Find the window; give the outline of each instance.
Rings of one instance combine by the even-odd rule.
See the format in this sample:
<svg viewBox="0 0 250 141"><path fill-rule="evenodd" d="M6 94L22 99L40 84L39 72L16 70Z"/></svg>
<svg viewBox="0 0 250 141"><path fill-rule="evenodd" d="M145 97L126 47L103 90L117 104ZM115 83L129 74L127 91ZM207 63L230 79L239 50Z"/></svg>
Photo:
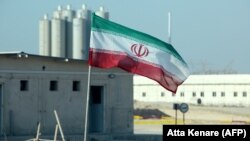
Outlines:
<svg viewBox="0 0 250 141"><path fill-rule="evenodd" d="M233 93L234 97L237 97L238 93L237 95L237 92L235 92Z"/></svg>
<svg viewBox="0 0 250 141"><path fill-rule="evenodd" d="M164 97L165 95L165 93L163 92L161 92L161 97Z"/></svg>
<svg viewBox="0 0 250 141"><path fill-rule="evenodd" d="M247 97L247 93L248 92L244 91L242 96L245 97Z"/></svg>
<svg viewBox="0 0 250 141"><path fill-rule="evenodd" d="M57 91L58 89L58 81L53 80L51 81L50 82L50 91Z"/></svg>
<svg viewBox="0 0 250 141"><path fill-rule="evenodd" d="M184 92L181 92L180 95L182 97L184 97Z"/></svg>
<svg viewBox="0 0 250 141"><path fill-rule="evenodd" d="M204 97L204 92L200 92L200 96L203 97Z"/></svg>
<svg viewBox="0 0 250 141"><path fill-rule="evenodd" d="M28 91L28 81L26 80L20 80L20 91Z"/></svg>
<svg viewBox="0 0 250 141"><path fill-rule="evenodd" d="M192 92L192 96L195 97L196 97L196 92Z"/></svg>
<svg viewBox="0 0 250 141"><path fill-rule="evenodd" d="M72 86L72 91L80 91L80 81L73 81Z"/></svg>
<svg viewBox="0 0 250 141"><path fill-rule="evenodd" d="M146 92L143 92L142 95L144 97L146 97Z"/></svg>
<svg viewBox="0 0 250 141"><path fill-rule="evenodd" d="M212 96L215 97L216 97L216 92L212 92Z"/></svg>
<svg viewBox="0 0 250 141"><path fill-rule="evenodd" d="M221 97L224 97L225 96L225 92L221 92Z"/></svg>

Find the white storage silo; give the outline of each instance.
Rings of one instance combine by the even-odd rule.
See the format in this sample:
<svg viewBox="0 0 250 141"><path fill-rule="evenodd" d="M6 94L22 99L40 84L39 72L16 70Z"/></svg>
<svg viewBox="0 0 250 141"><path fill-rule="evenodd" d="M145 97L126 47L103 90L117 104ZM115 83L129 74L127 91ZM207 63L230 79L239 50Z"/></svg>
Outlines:
<svg viewBox="0 0 250 141"><path fill-rule="evenodd" d="M65 20L60 19L60 15L55 16L51 21L51 56L58 57L65 57L65 39L66 41L65 34L66 33L65 30L66 30L65 25Z"/></svg>
<svg viewBox="0 0 250 141"><path fill-rule="evenodd" d="M53 18L61 18L62 19L63 18L62 15L63 14L62 11L63 13L61 5L58 5L57 10L53 12Z"/></svg>
<svg viewBox="0 0 250 141"><path fill-rule="evenodd" d="M74 17L75 17L75 11L71 9L71 7L72 6L68 5L65 7L67 8L62 10L62 14L63 20L64 18L67 22L68 21L72 22Z"/></svg>
<svg viewBox="0 0 250 141"><path fill-rule="evenodd" d="M86 45L87 43L87 31L86 33L87 25L87 20L83 18L82 17L80 13L76 18L73 19L73 58L76 59L82 59L87 60L88 58L88 49Z"/></svg>
<svg viewBox="0 0 250 141"><path fill-rule="evenodd" d="M72 42L73 38L72 40L73 32L72 34L73 30L73 26L72 21L73 23L73 19L75 16L75 11L71 9L70 5L67 5L66 10L65 8L62 12L62 16L64 20L65 18L66 24L66 48L65 57L68 58L72 58L73 54L72 56L73 52L72 54L73 40Z"/></svg>
<svg viewBox="0 0 250 141"><path fill-rule="evenodd" d="M88 8L87 10L87 6L84 4L83 4L81 9L78 9L77 11L77 15L81 15L81 17L85 19L90 21L91 19L91 12Z"/></svg>
<svg viewBox="0 0 250 141"><path fill-rule="evenodd" d="M47 14L45 14L43 18L39 22L39 53L40 55L49 56L51 55L51 22L48 18Z"/></svg>
<svg viewBox="0 0 250 141"><path fill-rule="evenodd" d="M109 19L109 13L105 11L104 12L104 7L101 6L99 9L99 11L96 11L95 14L103 18L108 19Z"/></svg>
<svg viewBox="0 0 250 141"><path fill-rule="evenodd" d="M81 9L78 9L77 12L77 16L74 20L73 23L73 58L76 59L82 59L86 60L88 59L89 43L90 37L91 19L91 11L88 9L87 8L85 4L83 4Z"/></svg>

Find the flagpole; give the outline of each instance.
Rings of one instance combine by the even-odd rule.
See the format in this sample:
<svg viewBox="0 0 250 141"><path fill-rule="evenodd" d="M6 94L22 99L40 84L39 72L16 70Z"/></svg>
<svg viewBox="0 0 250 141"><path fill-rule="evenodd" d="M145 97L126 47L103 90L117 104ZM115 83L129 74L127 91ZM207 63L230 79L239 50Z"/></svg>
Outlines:
<svg viewBox="0 0 250 141"><path fill-rule="evenodd" d="M171 14L172 13L168 12L168 41L171 45Z"/></svg>
<svg viewBox="0 0 250 141"><path fill-rule="evenodd" d="M85 112L86 110L85 115L85 119L84 134L84 141L87 141L87 137L88 123L88 117L89 105L89 101L90 89L90 85L91 71L91 67L89 64L88 71L87 86L87 90L86 103L86 107Z"/></svg>
<svg viewBox="0 0 250 141"><path fill-rule="evenodd" d="M168 12L168 41L170 45L171 43L171 14L172 13ZM175 111L175 123L177 126L177 115L178 105L179 107L178 103L175 102L173 105L174 105ZM175 94L177 93L173 93L171 94Z"/></svg>

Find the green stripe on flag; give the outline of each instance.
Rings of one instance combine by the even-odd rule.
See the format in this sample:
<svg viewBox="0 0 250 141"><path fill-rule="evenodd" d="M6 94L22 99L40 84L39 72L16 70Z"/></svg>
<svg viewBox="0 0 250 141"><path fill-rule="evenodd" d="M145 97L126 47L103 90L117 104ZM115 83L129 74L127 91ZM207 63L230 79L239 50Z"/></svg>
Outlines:
<svg viewBox="0 0 250 141"><path fill-rule="evenodd" d="M171 54L180 60L183 64L187 65L186 63L176 50L174 49L172 45L162 41L152 36L135 30L124 26L105 19L98 16L96 16L93 12L92 17L92 25L91 30L99 32L102 32L111 34L124 37L124 38L128 38L137 42L143 43L159 49L169 53L170 54Z"/></svg>

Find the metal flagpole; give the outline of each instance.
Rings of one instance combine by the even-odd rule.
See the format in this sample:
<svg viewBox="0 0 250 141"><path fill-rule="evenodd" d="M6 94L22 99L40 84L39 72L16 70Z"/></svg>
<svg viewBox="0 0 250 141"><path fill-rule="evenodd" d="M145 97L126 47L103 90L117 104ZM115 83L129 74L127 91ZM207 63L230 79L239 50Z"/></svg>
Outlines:
<svg viewBox="0 0 250 141"><path fill-rule="evenodd" d="M85 112L86 110L85 115L85 121L84 136L84 141L87 141L87 137L88 123L88 117L89 103L90 88L90 84L91 72L91 66L89 65L88 69L88 73L87 86L87 90L86 103L86 107Z"/></svg>
<svg viewBox="0 0 250 141"><path fill-rule="evenodd" d="M171 14L172 13L168 12L168 41L170 45L171 43ZM175 123L177 126L177 115L178 105L179 107L178 103L174 103L175 111ZM175 96L175 93L171 93L174 94Z"/></svg>
<svg viewBox="0 0 250 141"><path fill-rule="evenodd" d="M168 41L171 45L171 14L172 13L168 12Z"/></svg>

